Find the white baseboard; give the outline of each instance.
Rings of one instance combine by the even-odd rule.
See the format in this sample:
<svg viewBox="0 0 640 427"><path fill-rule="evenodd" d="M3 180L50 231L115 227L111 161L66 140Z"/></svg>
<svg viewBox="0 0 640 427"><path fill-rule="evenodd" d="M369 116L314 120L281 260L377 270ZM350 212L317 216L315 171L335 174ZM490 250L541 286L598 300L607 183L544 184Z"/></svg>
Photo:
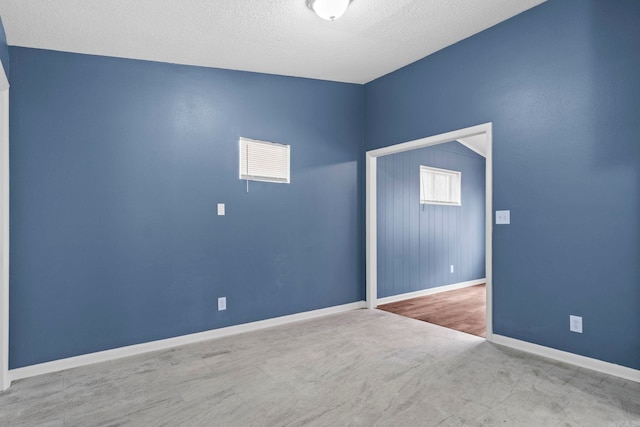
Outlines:
<svg viewBox="0 0 640 427"><path fill-rule="evenodd" d="M88 365L160 350L164 350L176 347L258 330L271 327L348 311L365 308L367 304L363 301L336 306L243 324L160 340L102 351L38 364L9 370L9 380L12 381Z"/></svg>
<svg viewBox="0 0 640 427"><path fill-rule="evenodd" d="M377 305L386 304L405 300L418 297L425 296L448 291L455 290L486 283L486 278L446 285L437 287L413 292L395 295L377 299Z"/></svg>
<svg viewBox="0 0 640 427"><path fill-rule="evenodd" d="M491 342L503 346L534 354L566 363L596 371L628 380L636 382L640 382L640 370L638 370L607 362L539 345L499 335L493 334Z"/></svg>

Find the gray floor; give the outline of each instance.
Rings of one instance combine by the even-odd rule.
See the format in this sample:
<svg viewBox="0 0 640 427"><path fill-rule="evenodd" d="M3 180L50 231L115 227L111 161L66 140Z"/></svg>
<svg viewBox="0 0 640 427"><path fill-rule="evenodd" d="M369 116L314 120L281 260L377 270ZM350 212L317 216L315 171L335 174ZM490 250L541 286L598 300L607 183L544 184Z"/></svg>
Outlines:
<svg viewBox="0 0 640 427"><path fill-rule="evenodd" d="M359 310L170 350L18 381L6 392L0 395L0 426L90 426L105 425L279 426L292 425L339 426L348 425L377 426L607 426L640 427L640 384L627 381L494 346L477 337L377 310Z"/></svg>

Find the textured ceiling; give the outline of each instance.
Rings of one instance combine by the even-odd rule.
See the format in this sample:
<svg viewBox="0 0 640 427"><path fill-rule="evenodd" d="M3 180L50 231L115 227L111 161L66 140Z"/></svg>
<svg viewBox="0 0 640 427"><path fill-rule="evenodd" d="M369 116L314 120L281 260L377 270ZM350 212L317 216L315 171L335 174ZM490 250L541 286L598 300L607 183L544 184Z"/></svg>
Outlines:
<svg viewBox="0 0 640 427"><path fill-rule="evenodd" d="M476 135L460 139L457 141L459 142L468 147L468 148L486 158L487 148L487 141L486 134L482 134Z"/></svg>
<svg viewBox="0 0 640 427"><path fill-rule="evenodd" d="M323 21L308 9L304 0L0 0L0 12L10 45L92 54L241 70L364 84L496 24L543 2L545 0L354 0L346 14L335 22Z"/></svg>

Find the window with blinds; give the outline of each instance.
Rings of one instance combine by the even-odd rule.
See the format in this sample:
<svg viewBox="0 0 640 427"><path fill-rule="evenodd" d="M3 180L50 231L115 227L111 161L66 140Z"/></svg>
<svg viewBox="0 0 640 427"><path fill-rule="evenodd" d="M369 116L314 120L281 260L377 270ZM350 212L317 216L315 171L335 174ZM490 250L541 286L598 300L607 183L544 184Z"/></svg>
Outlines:
<svg viewBox="0 0 640 427"><path fill-rule="evenodd" d="M239 178L243 180L249 180L282 183L290 183L290 145L281 144L244 138L241 137L239 141L240 163L239 170Z"/></svg>
<svg viewBox="0 0 640 427"><path fill-rule="evenodd" d="M424 166L420 166L420 204L435 204L461 206L461 172L435 168Z"/></svg>

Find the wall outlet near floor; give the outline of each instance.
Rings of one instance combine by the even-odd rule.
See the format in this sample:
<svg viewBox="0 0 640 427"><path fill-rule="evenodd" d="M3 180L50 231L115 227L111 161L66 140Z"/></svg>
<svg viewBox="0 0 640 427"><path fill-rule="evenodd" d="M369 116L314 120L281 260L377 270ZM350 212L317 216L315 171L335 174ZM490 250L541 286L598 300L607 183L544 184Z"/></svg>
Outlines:
<svg viewBox="0 0 640 427"><path fill-rule="evenodd" d="M454 273L454 265L450 265L450 273Z"/></svg>
<svg viewBox="0 0 640 427"><path fill-rule="evenodd" d="M583 333L582 317L578 316L570 315L570 331L573 332L579 333Z"/></svg>
<svg viewBox="0 0 640 427"><path fill-rule="evenodd" d="M221 311L226 310L227 306L226 297L221 297L219 298L218 299L218 311Z"/></svg>
<svg viewBox="0 0 640 427"><path fill-rule="evenodd" d="M496 217L495 222L497 225L502 224L510 224L510 210L501 210L495 212Z"/></svg>

